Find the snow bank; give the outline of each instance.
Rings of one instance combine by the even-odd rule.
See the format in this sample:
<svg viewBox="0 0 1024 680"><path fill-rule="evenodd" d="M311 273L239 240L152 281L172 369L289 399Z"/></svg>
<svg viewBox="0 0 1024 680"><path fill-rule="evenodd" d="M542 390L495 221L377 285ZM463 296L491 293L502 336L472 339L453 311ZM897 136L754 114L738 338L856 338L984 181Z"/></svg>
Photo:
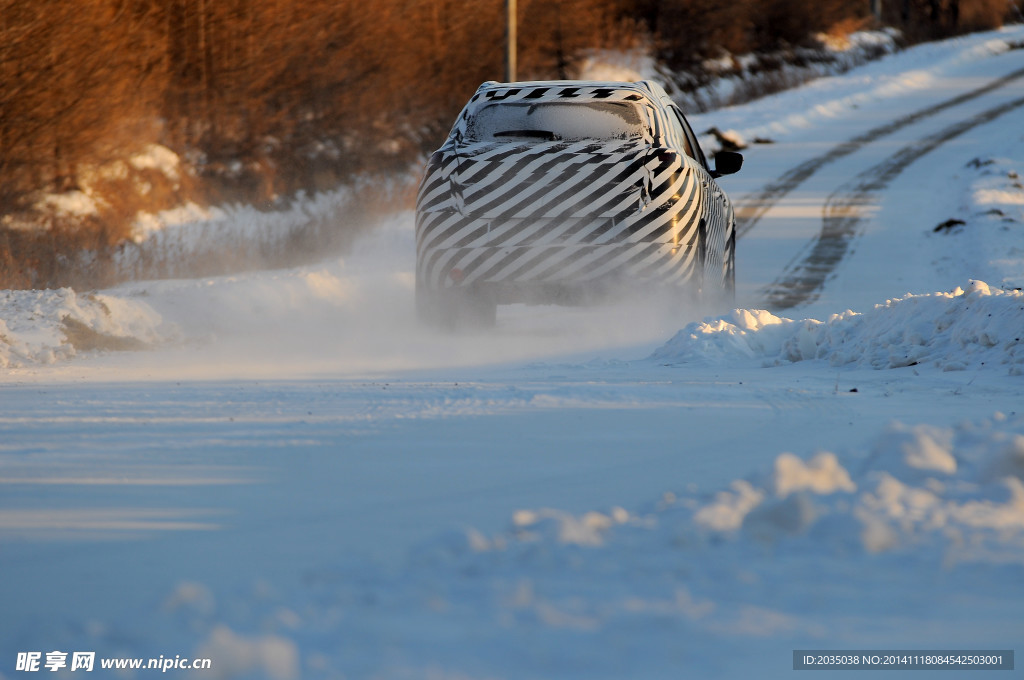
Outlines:
<svg viewBox="0 0 1024 680"><path fill-rule="evenodd" d="M792 320L763 310L738 309L720 318L690 324L650 356L654 360L669 364L693 362L730 362L740 359L760 359L764 366L819 359L835 366L858 366L879 369L932 364L948 372L986 365L1005 366L1011 375L1024 375L1024 292L993 289L983 282L971 281L965 290L959 287L950 293L912 294L877 305L866 313L847 311L823 322L815 319Z"/></svg>
<svg viewBox="0 0 1024 680"><path fill-rule="evenodd" d="M34 219L15 218L9 215L4 217L5 225L23 229L36 229L47 223L45 215L80 219L98 216L116 204L121 211L127 206L152 203L154 184L162 185L164 190L172 195L171 199L164 198L161 202L171 201L181 188L181 180L184 173L179 157L167 147L155 144L149 144L125 160L116 160L94 165L83 165L76 170L76 183L80 189L54 193L40 193L33 206L37 214ZM140 212L134 231L137 240L141 240L156 221L153 216Z"/></svg>
<svg viewBox="0 0 1024 680"><path fill-rule="evenodd" d="M96 200L84 192L75 190L57 194L46 194L40 200L38 205L48 208L58 215L83 217L99 214Z"/></svg>
<svg viewBox="0 0 1024 680"><path fill-rule="evenodd" d="M650 79L660 83L688 113L702 112L755 99L768 92L793 87L816 78L843 73L856 66L895 52L902 37L894 28L878 31L862 31L851 34L844 40L838 40L823 34L817 36L822 47L808 48L800 47L772 53L737 55L723 53L721 57L705 61L696 72L670 72L651 55L649 47L620 50L591 50L582 60L576 77L580 79L632 81Z"/></svg>
<svg viewBox="0 0 1024 680"><path fill-rule="evenodd" d="M337 221L352 202L352 189L343 188L311 196L301 195L289 206L281 210L263 211L251 206L240 204L206 208L190 203L154 214L144 213L137 215L133 229L134 244L125 248L118 258L118 266L125 271L158 260L164 260L186 270L190 260L205 253L246 253L246 259L259 260L262 252L282 247L315 224Z"/></svg>
<svg viewBox="0 0 1024 680"><path fill-rule="evenodd" d="M867 459L851 461L851 474L833 453L820 453L806 463L789 453L777 457L772 474L763 475L760 482L735 482L733 490L720 493L712 503L697 508L693 524L707 532L739 531L751 538L776 540L786 535L811 534L826 547L831 544L870 553L886 551L909 552L928 546L937 550L944 565L965 561L1024 562L1024 418L1007 424L1005 416L1000 415L979 427L967 425L951 428L894 424L878 439Z"/></svg>
<svg viewBox="0 0 1024 680"><path fill-rule="evenodd" d="M311 195L301 194L272 210L263 210L254 206L238 204L204 208L192 203L184 203L171 210L137 214L133 226L133 241L124 245L113 260L121 278L133 280L193 277L259 269L273 269L320 260L328 254L345 250L362 234L407 200L412 174L402 174L387 180L370 178L361 183Z"/></svg>
<svg viewBox="0 0 1024 680"><path fill-rule="evenodd" d="M962 562L1024 563L1024 416L1008 417L1000 413L979 424L964 423L954 427L910 426L895 421L877 438L870 450L842 458L831 452L819 452L806 461L791 453L778 455L771 470L755 473L708 497L678 497L670 493L649 509L634 514L617 507L608 513L590 512L580 517L550 509L516 512L511 530L491 539L469 531L466 540L467 552L502 551L514 562L533 560L538 553L564 551L569 546L599 546L627 560L630 553L670 555L670 546L688 546L691 551L714 553L721 541L798 541L786 548L807 559L859 555L863 558L884 551L907 554L923 550L933 552L937 564L948 566ZM713 555L707 555L708 568L713 569Z"/></svg>
<svg viewBox="0 0 1024 680"><path fill-rule="evenodd" d="M696 130L702 130L712 124L737 130L740 135L749 139L765 138L780 141L792 136L801 134L821 123L852 112L876 101L884 101L916 93L926 94L937 81L969 64L980 62L1013 49L1024 35L1024 24L1006 26L999 30L972 34L941 42L918 45L894 57L875 60L842 77L823 77L798 88L768 96L758 102L758 118L749 119L746 107L735 107L689 117ZM861 52L876 53L886 44L883 51L892 51L892 36L869 34L857 38L858 42L850 51L851 58ZM700 140L706 152L716 148L713 138L705 137ZM718 85L720 89L729 86L724 78ZM728 96L729 92L718 92L717 98ZM856 61L851 59L844 67L854 66ZM832 73L842 73L845 68L838 68ZM881 44L871 44L876 38Z"/></svg>
<svg viewBox="0 0 1024 680"><path fill-rule="evenodd" d="M168 148L157 144L148 144L142 151L131 156L129 160L132 166L139 170L151 169L159 172L169 179L174 180L180 179L182 172L180 157Z"/></svg>
<svg viewBox="0 0 1024 680"><path fill-rule="evenodd" d="M1010 135L1008 139L1000 139L1001 145L997 154L973 157L958 173L959 182L951 190L951 195L957 199L957 209L948 213L948 219L932 227L928 234L927 246L933 249L936 269L943 274L969 270L976 277L1005 288L1016 288L1024 285L1024 249L1021 237L1024 230L1024 166L1021 161L1024 156L1024 138Z"/></svg>
<svg viewBox="0 0 1024 680"><path fill-rule="evenodd" d="M145 303L102 294L76 294L70 287L57 290L0 290L0 368L17 367L33 364L50 364L75 356L78 351L143 349L158 343L162 337L162 317Z"/></svg>

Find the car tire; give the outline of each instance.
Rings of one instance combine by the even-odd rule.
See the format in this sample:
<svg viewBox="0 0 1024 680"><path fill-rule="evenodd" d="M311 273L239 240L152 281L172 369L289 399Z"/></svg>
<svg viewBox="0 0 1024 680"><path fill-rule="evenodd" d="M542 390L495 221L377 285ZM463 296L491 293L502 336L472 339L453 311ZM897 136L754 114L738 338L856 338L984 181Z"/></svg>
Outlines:
<svg viewBox="0 0 1024 680"><path fill-rule="evenodd" d="M735 232L733 228L727 241L720 249L712 248L707 241L707 230L702 219L700 226L699 234L701 241L699 253L700 266L699 287L699 299L702 310L706 313L716 314L735 303Z"/></svg>
<svg viewBox="0 0 1024 680"><path fill-rule="evenodd" d="M731 306L735 304L736 294L735 270L736 234L735 228L733 228L727 243L726 254L726 266L724 282L723 301Z"/></svg>
<svg viewBox="0 0 1024 680"><path fill-rule="evenodd" d="M417 317L421 324L445 330L461 330L493 327L496 323L496 304L490 297L479 291L467 288L429 289L416 287L416 305Z"/></svg>

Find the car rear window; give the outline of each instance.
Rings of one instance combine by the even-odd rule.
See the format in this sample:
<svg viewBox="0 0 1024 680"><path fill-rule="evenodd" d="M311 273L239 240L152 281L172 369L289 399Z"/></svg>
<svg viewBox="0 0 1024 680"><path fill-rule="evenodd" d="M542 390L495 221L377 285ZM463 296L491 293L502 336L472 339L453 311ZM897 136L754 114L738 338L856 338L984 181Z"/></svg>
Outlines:
<svg viewBox="0 0 1024 680"><path fill-rule="evenodd" d="M572 101L530 102L492 102L477 110L467 123L467 136L470 141L487 142L512 141L516 142L547 141L618 140L641 139L645 131L645 119L639 106L632 102L616 101Z"/></svg>

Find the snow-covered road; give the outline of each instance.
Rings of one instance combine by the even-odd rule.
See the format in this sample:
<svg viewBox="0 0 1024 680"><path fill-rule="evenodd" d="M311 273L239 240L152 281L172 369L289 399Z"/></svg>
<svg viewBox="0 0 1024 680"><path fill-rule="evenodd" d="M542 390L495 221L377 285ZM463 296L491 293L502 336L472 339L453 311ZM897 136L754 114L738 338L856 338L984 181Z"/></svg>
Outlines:
<svg viewBox="0 0 1024 680"><path fill-rule="evenodd" d="M345 678L567 678L790 677L793 649L1012 649L1024 632L1019 606L1024 592L1024 221L1024 112L1008 106L1024 97L1024 27L918 48L750 105L695 117L695 130L716 126L774 142L748 148L743 173L722 182L748 218L738 250L739 310L706 320L667 318L655 304L586 309L503 307L495 331L443 336L412 324L412 219L402 214L377 228L343 259L299 269L208 279L134 283L94 296L62 292L5 295L0 403L0 677L15 677L18 652L95 651L99 657L209 657L214 667L194 677ZM840 261L826 271L811 297L777 316L761 309L806 263L825 221L843 203L843 218L855 214ZM140 352L77 353L56 342L64 315L103 337L129 337L156 348ZM928 140L940 141L916 158L904 155ZM956 135L951 126L979 119Z"/></svg>

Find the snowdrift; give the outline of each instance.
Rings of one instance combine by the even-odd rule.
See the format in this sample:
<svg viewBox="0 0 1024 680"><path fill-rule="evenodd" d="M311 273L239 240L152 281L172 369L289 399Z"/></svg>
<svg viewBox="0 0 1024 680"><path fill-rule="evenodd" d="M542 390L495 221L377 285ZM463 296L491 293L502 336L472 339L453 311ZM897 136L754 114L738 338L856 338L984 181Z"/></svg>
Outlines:
<svg viewBox="0 0 1024 680"><path fill-rule="evenodd" d="M616 561L637 566L653 555L682 551L707 552L704 569L714 571L713 554L727 543L767 546L785 542L787 559L824 555L870 561L872 555L885 552L928 559L934 566L949 569L960 563L1024 564L1024 417L998 413L987 421L940 427L893 422L868 449L841 456L822 451L805 460L789 452L777 456L771 469L754 473L707 497L668 494L648 508L632 513L620 508L576 516L556 510L523 510L514 515L510 531L491 538L470 530L461 542L449 540L432 546L435 559L442 553L504 553L501 561L550 563L551 555L579 545L616 553Z"/></svg>
<svg viewBox="0 0 1024 680"><path fill-rule="evenodd" d="M1011 375L1024 375L1024 292L993 289L982 281L973 281L948 293L912 294L877 305L866 313L847 311L824 321L809 319L797 320L776 316L768 311L738 309L721 318L690 324L650 356L654 360L668 364L694 362L733 362L739 359L760 359L765 366L819 359L835 366L854 366L880 369L932 364L947 372L994 365L1005 367Z"/></svg>
<svg viewBox="0 0 1024 680"><path fill-rule="evenodd" d="M80 351L103 350L139 350L153 347L174 331L163 327L162 317L146 303L98 293L76 294L70 287L57 290L0 291L0 368L17 367L34 364L50 364L73 357Z"/></svg>

